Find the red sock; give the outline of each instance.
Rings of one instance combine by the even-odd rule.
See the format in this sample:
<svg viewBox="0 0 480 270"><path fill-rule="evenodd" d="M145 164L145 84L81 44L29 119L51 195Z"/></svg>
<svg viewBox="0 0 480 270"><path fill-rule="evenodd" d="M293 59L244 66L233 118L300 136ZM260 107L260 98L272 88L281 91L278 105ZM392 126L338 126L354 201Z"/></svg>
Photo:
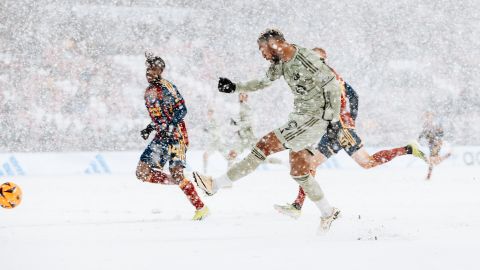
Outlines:
<svg viewBox="0 0 480 270"><path fill-rule="evenodd" d="M152 171L151 174L150 178L146 181L152 183L168 185L172 185L177 184L177 183L173 178L172 176L163 172L159 171Z"/></svg>
<svg viewBox="0 0 480 270"><path fill-rule="evenodd" d="M407 154L407 150L406 147L398 147L400 148L396 148L388 150L383 150L376 153L371 156L371 160L373 161L372 167L378 166L379 165L390 161L396 157L399 156Z"/></svg>
<svg viewBox="0 0 480 270"><path fill-rule="evenodd" d="M191 203L197 210L202 208L204 205L202 201L198 195L193 184L189 181L185 179L180 183L179 187L185 194Z"/></svg>
<svg viewBox="0 0 480 270"><path fill-rule="evenodd" d="M299 191L297 197L294 202L294 206L299 210L302 208L305 198L306 195L304 191L300 185L299 187Z"/></svg>

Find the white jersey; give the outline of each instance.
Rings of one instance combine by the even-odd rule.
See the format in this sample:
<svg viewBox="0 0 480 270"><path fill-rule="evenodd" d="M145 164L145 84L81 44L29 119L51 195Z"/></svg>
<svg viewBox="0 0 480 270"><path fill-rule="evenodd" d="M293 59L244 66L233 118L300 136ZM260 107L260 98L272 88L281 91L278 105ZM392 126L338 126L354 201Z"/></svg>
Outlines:
<svg viewBox="0 0 480 270"><path fill-rule="evenodd" d="M246 92L255 91L271 85L273 81L278 79L283 75L294 96L294 110L291 114L290 118L295 118L294 115L301 116L309 116L319 118L328 121L339 121L340 109L341 86L335 75L332 71L320 58L316 53L310 50L294 45L296 49L294 56L288 61L271 65L263 79L237 83L236 85L239 92Z"/></svg>

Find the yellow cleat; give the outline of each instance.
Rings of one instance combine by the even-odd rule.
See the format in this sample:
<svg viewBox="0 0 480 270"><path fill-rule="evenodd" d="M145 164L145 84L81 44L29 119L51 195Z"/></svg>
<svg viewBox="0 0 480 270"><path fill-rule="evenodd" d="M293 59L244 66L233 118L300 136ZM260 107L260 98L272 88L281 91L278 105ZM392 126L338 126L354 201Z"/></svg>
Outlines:
<svg viewBox="0 0 480 270"><path fill-rule="evenodd" d="M407 147L411 149L412 153L411 153L412 155L421 159L428 163L428 160L426 156L419 148L418 144L415 142L413 142L407 145Z"/></svg>
<svg viewBox="0 0 480 270"><path fill-rule="evenodd" d="M194 218L193 216L192 220L201 220L207 217L210 213L210 212L207 206L205 206L200 209L196 210L195 213Z"/></svg>

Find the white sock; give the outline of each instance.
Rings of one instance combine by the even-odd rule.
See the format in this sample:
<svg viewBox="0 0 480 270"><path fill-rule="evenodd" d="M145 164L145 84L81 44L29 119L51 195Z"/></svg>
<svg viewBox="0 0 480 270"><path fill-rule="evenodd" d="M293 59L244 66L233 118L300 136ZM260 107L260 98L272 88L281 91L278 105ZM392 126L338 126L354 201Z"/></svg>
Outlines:
<svg viewBox="0 0 480 270"><path fill-rule="evenodd" d="M315 204L319 209L321 213L322 217L326 217L331 215L333 210L332 206L331 206L325 196L321 200L314 202Z"/></svg>
<svg viewBox="0 0 480 270"><path fill-rule="evenodd" d="M213 181L213 190L216 191L221 188L225 186L230 186L232 185L232 181L230 179L227 175L228 174L225 174L217 178L214 178Z"/></svg>

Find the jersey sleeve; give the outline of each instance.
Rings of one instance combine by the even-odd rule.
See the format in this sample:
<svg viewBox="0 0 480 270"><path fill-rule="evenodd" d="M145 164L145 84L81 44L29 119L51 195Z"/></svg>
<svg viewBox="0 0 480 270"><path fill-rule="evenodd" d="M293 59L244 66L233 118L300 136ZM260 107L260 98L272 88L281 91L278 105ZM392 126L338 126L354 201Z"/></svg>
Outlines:
<svg viewBox="0 0 480 270"><path fill-rule="evenodd" d="M309 50L304 56L308 61L310 68L309 70L313 73L312 78L314 82L319 89L323 89L323 94L325 102L325 106L324 111L322 118L329 121L336 122L340 120L341 102L341 87L325 87L333 80L335 80L336 76L334 72L329 68L319 56ZM303 50L301 53L303 54Z"/></svg>
<svg viewBox="0 0 480 270"><path fill-rule="evenodd" d="M339 87L328 87L324 89L325 107L324 112L323 119L326 120L333 122L337 122L340 121L341 101L341 91Z"/></svg>
<svg viewBox="0 0 480 270"><path fill-rule="evenodd" d="M185 100L176 87L175 88L175 89L177 93L177 97L173 110L173 115L171 121L171 125L176 126L183 120L187 113L187 109L185 104Z"/></svg>
<svg viewBox="0 0 480 270"><path fill-rule="evenodd" d="M356 92L348 83L344 82L345 86L346 95L349 101L350 110L350 114L353 120L355 121L357 117L358 114L359 98L358 94Z"/></svg>
<svg viewBox="0 0 480 270"><path fill-rule="evenodd" d="M283 75L282 70L281 64L272 64L268 70L267 71L264 77L260 79L251 80L246 82L240 82L236 83L236 88L238 92L251 92L259 90L267 87L271 85L273 81L274 81L278 79Z"/></svg>

